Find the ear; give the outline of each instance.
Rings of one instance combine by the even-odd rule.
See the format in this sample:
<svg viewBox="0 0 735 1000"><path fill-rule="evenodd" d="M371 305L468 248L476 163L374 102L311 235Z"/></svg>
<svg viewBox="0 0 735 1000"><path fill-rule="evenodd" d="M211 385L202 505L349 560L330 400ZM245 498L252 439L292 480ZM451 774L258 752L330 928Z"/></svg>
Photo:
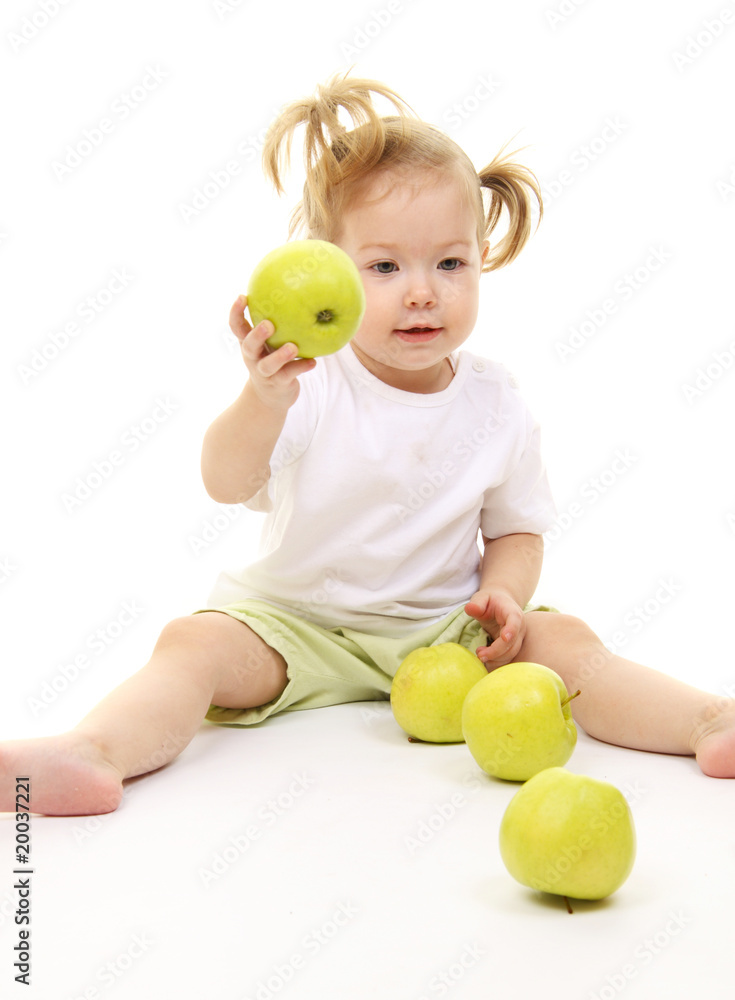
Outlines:
<svg viewBox="0 0 735 1000"><path fill-rule="evenodd" d="M482 245L481 258L481 266L484 265L490 249L490 244L488 240L485 240Z"/></svg>

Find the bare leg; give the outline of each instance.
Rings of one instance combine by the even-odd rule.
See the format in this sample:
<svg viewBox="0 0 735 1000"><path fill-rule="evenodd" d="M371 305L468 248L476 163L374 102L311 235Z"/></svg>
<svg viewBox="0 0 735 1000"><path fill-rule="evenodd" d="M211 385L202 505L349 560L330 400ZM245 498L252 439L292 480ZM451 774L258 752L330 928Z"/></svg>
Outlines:
<svg viewBox="0 0 735 1000"><path fill-rule="evenodd" d="M695 755L704 773L716 777L735 777L735 699L720 697L700 690L668 675L612 654L585 623L574 617L547 612L531 612L526 616L527 632L517 660L541 663L556 671L564 680L570 693L578 689L583 693L571 702L574 717L588 734L602 741L631 748L670 754Z"/></svg>
<svg viewBox="0 0 735 1000"><path fill-rule="evenodd" d="M157 769L180 753L194 736L211 704L244 708L263 704L279 696L287 681L285 659L243 623L223 613L207 612L174 620L163 629L148 664L104 698L73 730L57 736L7 742L0 745L0 811L15 811L14 776L23 774L31 776L32 811L54 815L80 815L113 811L121 801L123 779Z"/></svg>

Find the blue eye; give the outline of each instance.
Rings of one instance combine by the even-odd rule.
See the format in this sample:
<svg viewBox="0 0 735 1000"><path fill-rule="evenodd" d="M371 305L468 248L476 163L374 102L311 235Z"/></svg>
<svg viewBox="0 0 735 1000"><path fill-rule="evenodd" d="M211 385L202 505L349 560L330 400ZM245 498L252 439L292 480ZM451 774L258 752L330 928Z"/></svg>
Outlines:
<svg viewBox="0 0 735 1000"><path fill-rule="evenodd" d="M440 269L447 271L452 271L457 269L462 263L459 259L455 258L448 258L442 261L441 261L439 265ZM442 265L451 265L447 267Z"/></svg>
<svg viewBox="0 0 735 1000"><path fill-rule="evenodd" d="M390 261L380 261L372 266L378 273L383 274L388 274L393 273L393 269L396 269L396 265Z"/></svg>

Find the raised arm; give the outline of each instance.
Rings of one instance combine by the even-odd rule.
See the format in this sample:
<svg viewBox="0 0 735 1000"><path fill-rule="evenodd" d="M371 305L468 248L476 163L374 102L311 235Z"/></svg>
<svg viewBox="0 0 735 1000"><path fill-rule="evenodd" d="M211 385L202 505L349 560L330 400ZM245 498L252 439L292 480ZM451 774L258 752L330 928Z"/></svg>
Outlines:
<svg viewBox="0 0 735 1000"><path fill-rule="evenodd" d="M217 502L233 504L248 501L269 478L271 457L285 422L288 410L298 398L300 387L297 377L315 366L314 359L296 359L297 349L294 344L286 344L274 351L269 351L264 342L273 332L273 326L265 320L253 329L244 317L245 296L239 296L230 311L230 327L240 343L243 359L248 370L248 379L239 397L213 421L204 436L201 460L202 477L207 492Z"/></svg>

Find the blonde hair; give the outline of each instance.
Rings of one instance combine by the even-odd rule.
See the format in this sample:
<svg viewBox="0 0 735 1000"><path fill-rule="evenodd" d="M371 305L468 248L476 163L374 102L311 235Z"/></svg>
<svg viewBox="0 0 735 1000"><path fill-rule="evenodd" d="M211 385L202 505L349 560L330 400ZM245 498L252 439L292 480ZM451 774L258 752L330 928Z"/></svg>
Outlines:
<svg viewBox="0 0 735 1000"><path fill-rule="evenodd" d="M295 208L290 219L289 236L305 230L307 237L334 242L339 234L340 214L358 194L362 185L379 171L421 169L443 173L454 172L465 182L467 196L478 215L478 244L491 243L482 271L497 270L513 261L530 238L533 198L538 202L540 223L544 209L537 179L531 171L511 159L516 153L505 155L505 145L489 164L478 172L463 149L439 129L422 121L394 91L377 81L347 78L349 71L318 87L315 96L296 101L285 107L266 134L263 152L263 168L279 194L285 193L281 178L289 167L292 140L297 129L305 125L304 156L306 175L302 201ZM398 114L379 117L370 95L377 94L392 104ZM490 239L505 209L508 216L508 229L494 247ZM349 131L339 120L340 108L349 115L353 126Z"/></svg>

